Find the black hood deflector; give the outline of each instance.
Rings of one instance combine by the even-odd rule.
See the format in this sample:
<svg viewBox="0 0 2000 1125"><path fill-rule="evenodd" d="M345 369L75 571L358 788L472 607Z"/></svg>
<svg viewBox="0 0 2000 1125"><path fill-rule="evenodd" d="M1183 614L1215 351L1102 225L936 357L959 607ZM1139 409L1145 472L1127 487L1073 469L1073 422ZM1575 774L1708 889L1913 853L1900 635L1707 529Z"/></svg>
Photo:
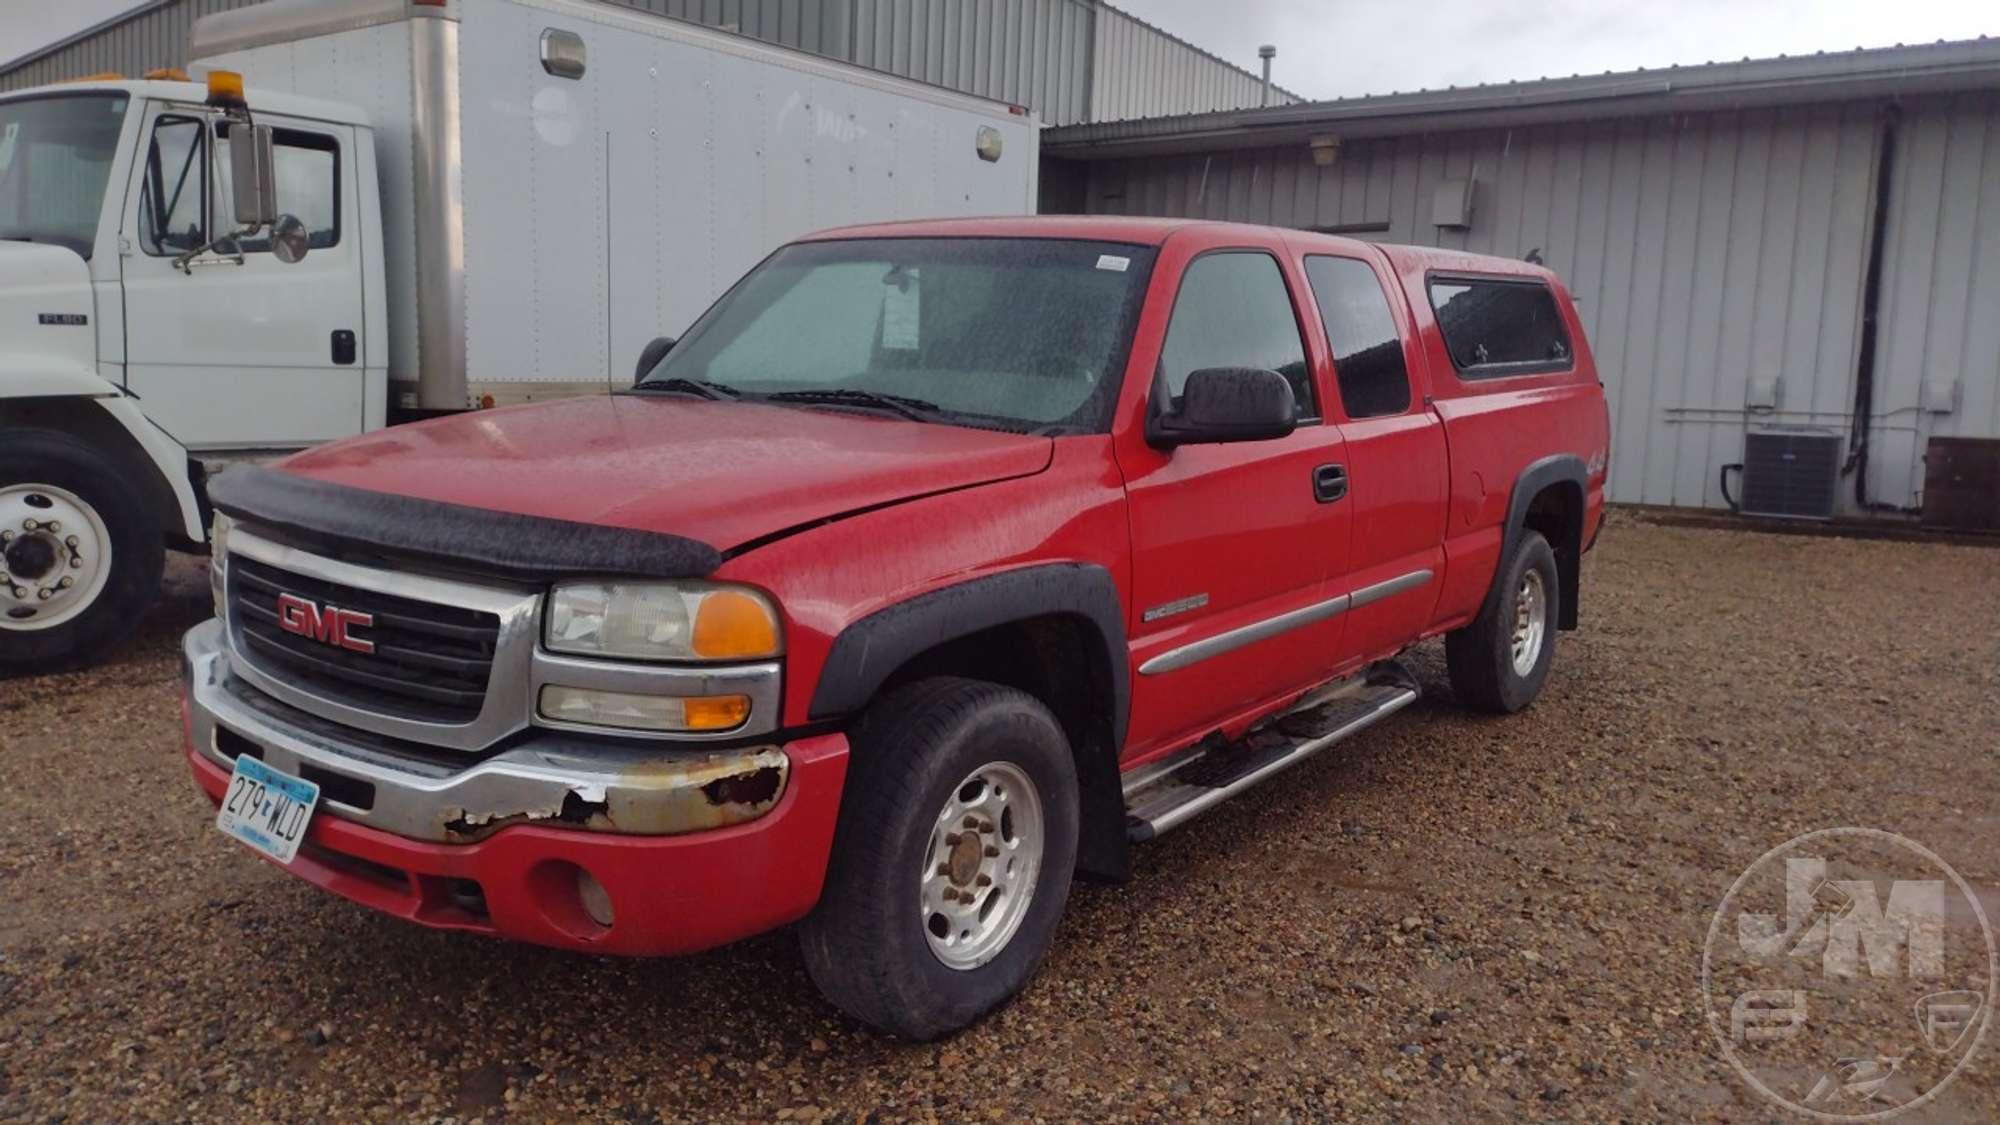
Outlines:
<svg viewBox="0 0 2000 1125"><path fill-rule="evenodd" d="M676 535L491 510L351 487L256 466L234 466L216 475L207 488L213 506L229 515L305 540L325 540L374 552L426 561L452 570L480 572L502 580L541 583L572 577L606 575L669 579L703 577L721 565L724 555L708 543Z"/></svg>

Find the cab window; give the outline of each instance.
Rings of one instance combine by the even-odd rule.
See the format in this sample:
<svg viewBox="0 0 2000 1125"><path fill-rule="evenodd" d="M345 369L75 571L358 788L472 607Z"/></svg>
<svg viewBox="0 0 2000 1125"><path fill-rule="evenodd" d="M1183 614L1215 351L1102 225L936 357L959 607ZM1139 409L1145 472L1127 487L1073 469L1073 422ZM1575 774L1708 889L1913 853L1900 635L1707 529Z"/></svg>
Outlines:
<svg viewBox="0 0 2000 1125"><path fill-rule="evenodd" d="M1170 400L1178 399L1192 371L1220 367L1250 367L1276 371L1291 383L1299 420L1317 419L1319 413L1300 328L1277 259L1262 251L1226 251L1206 254L1192 261L1184 272L1161 353L1158 375Z"/></svg>
<svg viewBox="0 0 2000 1125"><path fill-rule="evenodd" d="M204 126L200 118L165 114L156 119L146 150L140 199L139 236L143 252L153 256L174 256L200 247L207 242L206 199L210 188Z"/></svg>
<svg viewBox="0 0 2000 1125"><path fill-rule="evenodd" d="M279 211L297 216L307 227L310 249L326 249L337 245L340 237L339 148L333 136L281 127L273 132L273 154ZM218 163L217 211L234 221L230 170L226 147L231 122L219 121L215 130L221 157ZM240 249L247 254L271 249L267 231L240 241Z"/></svg>
<svg viewBox="0 0 2000 1125"><path fill-rule="evenodd" d="M1334 363L1340 400L1350 420L1402 414L1410 407L1410 391L1402 342L1383 288L1370 265L1360 260L1329 255L1310 255L1305 258L1306 272L1323 324Z"/></svg>

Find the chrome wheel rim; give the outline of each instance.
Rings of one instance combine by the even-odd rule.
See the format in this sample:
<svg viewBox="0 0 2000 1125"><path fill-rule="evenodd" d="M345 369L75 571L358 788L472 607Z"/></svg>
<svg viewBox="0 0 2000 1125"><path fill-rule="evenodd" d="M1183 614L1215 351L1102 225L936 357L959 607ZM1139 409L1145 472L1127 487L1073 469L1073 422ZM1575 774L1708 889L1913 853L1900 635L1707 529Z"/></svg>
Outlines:
<svg viewBox="0 0 2000 1125"><path fill-rule="evenodd" d="M0 486L0 630L33 631L58 627L85 612L103 591L111 571L111 539L108 527L93 506L66 489L37 482Z"/></svg>
<svg viewBox="0 0 2000 1125"><path fill-rule="evenodd" d="M1031 904L1036 889L1046 841L1045 819L1040 794L1025 772L1009 762L991 762L972 771L952 791L934 819L920 874L920 923L932 953L947 967L961 971L975 969L996 957L1017 932Z"/></svg>
<svg viewBox="0 0 2000 1125"><path fill-rule="evenodd" d="M1529 569L1523 576L1515 598L1515 618L1511 641L1512 666L1517 675L1523 677L1530 675L1539 659L1546 634L1547 612L1547 596L1541 572Z"/></svg>

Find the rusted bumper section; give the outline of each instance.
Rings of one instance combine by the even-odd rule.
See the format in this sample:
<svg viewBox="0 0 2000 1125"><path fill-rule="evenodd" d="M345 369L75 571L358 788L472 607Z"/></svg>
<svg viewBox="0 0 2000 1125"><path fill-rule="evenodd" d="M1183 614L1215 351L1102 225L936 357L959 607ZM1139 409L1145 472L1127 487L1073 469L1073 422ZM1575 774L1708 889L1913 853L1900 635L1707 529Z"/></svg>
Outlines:
<svg viewBox="0 0 2000 1125"><path fill-rule="evenodd" d="M709 948L796 920L812 908L821 890L846 769L846 737L834 733L777 745L692 753L583 744L559 737L533 741L467 767L451 760L459 755L418 755L377 744L340 742L342 730L269 702L227 676L226 656L201 627L186 640L185 752L197 783L212 801L220 801L235 754L246 753L321 783L322 803L297 858L286 869L325 890L417 923L599 953L659 955Z"/></svg>

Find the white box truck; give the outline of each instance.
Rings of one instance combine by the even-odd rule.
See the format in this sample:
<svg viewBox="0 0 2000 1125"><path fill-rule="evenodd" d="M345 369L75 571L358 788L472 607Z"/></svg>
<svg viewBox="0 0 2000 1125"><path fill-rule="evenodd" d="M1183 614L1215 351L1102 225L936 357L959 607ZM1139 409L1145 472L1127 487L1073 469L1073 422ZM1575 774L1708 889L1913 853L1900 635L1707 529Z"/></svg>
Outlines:
<svg viewBox="0 0 2000 1125"><path fill-rule="evenodd" d="M51 668L88 658L123 637L156 594L165 547L200 551L206 543L205 477L232 460L265 457L413 417L621 387L728 284L781 242L819 227L896 218L1032 213L1036 196L1038 124L1023 110L683 22L584 0L280 0L201 18L191 32L190 70L213 81L90 79L0 97L0 671Z"/></svg>

